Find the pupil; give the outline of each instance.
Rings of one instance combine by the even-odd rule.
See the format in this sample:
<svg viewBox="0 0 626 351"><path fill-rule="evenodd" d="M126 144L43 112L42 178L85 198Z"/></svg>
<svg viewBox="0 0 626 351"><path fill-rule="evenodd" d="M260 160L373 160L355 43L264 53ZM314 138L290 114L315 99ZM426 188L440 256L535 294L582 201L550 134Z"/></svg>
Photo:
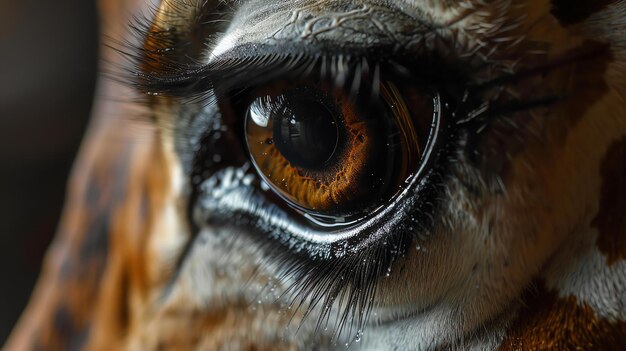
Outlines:
<svg viewBox="0 0 626 351"><path fill-rule="evenodd" d="M283 156L294 166L309 169L322 169L334 154L337 147L339 134L338 127L332 113L323 105L317 102L308 100L297 100L292 102L285 101L285 105L274 111L273 130L274 143Z"/></svg>

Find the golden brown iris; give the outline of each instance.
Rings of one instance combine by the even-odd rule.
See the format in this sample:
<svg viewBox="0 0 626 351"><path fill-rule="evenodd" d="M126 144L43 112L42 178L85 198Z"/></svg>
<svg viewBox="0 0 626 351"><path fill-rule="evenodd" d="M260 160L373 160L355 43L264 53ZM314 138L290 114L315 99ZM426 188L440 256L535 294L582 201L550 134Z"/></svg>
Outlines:
<svg viewBox="0 0 626 351"><path fill-rule="evenodd" d="M420 139L423 134L416 130L410 111L397 87L389 82L381 83L378 95L356 93L350 94L338 89L327 88L319 84L291 86L285 84L261 91L249 106L246 119L246 139L251 157L258 171L270 186L293 206L300 209L325 215L346 216L368 209L389 199L417 167L420 159ZM431 119L432 111L422 111Z"/></svg>

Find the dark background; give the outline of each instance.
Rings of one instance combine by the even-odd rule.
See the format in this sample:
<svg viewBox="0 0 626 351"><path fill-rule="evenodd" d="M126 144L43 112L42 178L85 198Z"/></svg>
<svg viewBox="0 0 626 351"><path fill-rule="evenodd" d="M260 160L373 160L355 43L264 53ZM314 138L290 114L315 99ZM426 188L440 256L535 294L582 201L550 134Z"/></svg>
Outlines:
<svg viewBox="0 0 626 351"><path fill-rule="evenodd" d="M88 120L94 91L97 67L98 27L95 1L85 0L44 1L39 0L0 0L0 346L2 345L27 302L39 272L43 256L56 228L65 193L67 177Z"/></svg>

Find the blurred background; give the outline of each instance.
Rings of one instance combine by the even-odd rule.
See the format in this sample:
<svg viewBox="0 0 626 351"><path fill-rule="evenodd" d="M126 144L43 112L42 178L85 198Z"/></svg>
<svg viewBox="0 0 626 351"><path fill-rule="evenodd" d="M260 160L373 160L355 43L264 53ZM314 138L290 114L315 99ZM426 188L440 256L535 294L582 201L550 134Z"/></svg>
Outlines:
<svg viewBox="0 0 626 351"><path fill-rule="evenodd" d="M98 42L98 21L95 1L83 0L45 1L37 0L0 0L0 346L2 345L27 302L41 267L42 259L56 228L63 202L68 174L89 118L96 78Z"/></svg>

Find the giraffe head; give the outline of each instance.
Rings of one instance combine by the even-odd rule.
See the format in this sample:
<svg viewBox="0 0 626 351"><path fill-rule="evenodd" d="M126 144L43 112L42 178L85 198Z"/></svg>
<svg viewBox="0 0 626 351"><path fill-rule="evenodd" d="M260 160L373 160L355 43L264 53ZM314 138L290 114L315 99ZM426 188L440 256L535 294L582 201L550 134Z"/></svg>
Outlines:
<svg viewBox="0 0 626 351"><path fill-rule="evenodd" d="M104 82L103 91L114 97L127 97L130 90L146 95L138 103L101 102L75 172L64 221L33 302L9 346L18 348L32 341L62 346L78 342L98 350L115 342L132 349L167 348L293 348L438 349L620 349L626 346L626 27L625 1L502 0L239 1L165 0L150 11L146 26L135 26L136 42L108 59L118 63L131 57L131 75L122 75L124 83ZM124 36L124 20L110 21L115 38Z"/></svg>

